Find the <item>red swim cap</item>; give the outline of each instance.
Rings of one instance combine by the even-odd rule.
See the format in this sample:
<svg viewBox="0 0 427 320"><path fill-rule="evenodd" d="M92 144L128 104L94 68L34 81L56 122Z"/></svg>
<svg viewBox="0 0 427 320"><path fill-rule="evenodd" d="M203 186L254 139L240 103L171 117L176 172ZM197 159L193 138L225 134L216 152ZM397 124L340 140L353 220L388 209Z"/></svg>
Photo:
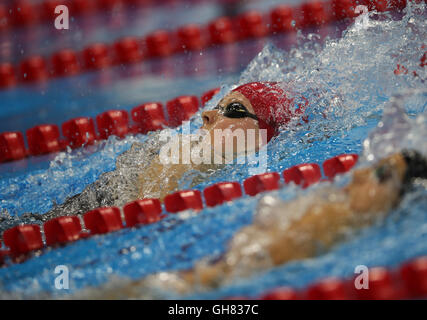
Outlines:
<svg viewBox="0 0 427 320"><path fill-rule="evenodd" d="M276 82L252 82L240 86L233 90L241 93L251 102L253 109L259 120L259 128L267 130L267 139L269 142L271 138L279 133L279 127L289 122L292 117L303 114L307 103L302 106L300 105L296 110L293 104L294 100L293 98L288 98L283 88L283 84Z"/></svg>

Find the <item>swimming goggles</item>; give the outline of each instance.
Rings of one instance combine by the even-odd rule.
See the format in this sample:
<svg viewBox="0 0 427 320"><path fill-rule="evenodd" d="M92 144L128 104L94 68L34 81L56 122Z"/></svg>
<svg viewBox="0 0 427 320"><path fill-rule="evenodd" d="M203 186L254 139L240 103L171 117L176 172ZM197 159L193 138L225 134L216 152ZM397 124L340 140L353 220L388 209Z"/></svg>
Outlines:
<svg viewBox="0 0 427 320"><path fill-rule="evenodd" d="M221 110L220 111L223 116L230 118L242 118L249 117L253 119L258 120L258 117L254 114L250 113L244 105L239 102L232 102L229 104L224 108L218 105L213 109Z"/></svg>

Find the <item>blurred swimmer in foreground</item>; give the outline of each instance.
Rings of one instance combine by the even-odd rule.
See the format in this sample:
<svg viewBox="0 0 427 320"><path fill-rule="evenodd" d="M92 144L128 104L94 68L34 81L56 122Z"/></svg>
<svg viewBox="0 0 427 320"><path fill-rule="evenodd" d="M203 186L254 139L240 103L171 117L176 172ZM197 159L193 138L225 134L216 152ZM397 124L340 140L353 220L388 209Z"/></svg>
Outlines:
<svg viewBox="0 0 427 320"><path fill-rule="evenodd" d="M239 86L226 95L213 110L206 111L202 113L203 124L201 128L204 133L204 139L200 142L196 141L195 144L202 145L201 149L209 151L208 160L201 163L183 162L182 143L177 144L180 149L178 162L166 163L160 158L161 147L145 143L135 144L127 151L117 158L115 170L101 175L95 182L88 186L80 193L68 199L61 205L55 207L47 213L40 216L44 221L56 216L81 214L99 207L112 206L121 206L136 199L151 198L158 198L162 200L166 195L179 189L180 181L187 172L194 171L195 175L192 181L192 185L199 183L204 179L209 178L209 174L221 169L224 162L214 160L215 156L223 160L231 155L227 153L227 142L232 144L231 158L235 158L243 153L250 154L258 151L279 133L280 128L292 119L302 116L306 105L300 105L296 103L294 98L288 98L289 94L285 93L282 83L270 82L254 82ZM235 135L236 131L242 133L244 143L239 143ZM191 147L195 149L193 141ZM252 146L248 143L253 140Z"/></svg>
<svg viewBox="0 0 427 320"><path fill-rule="evenodd" d="M91 298L151 298L156 295L157 290L164 291L173 290L178 293L188 293L199 288L214 288L234 278L250 276L257 272L294 260L312 257L330 248L356 230L372 224L377 220L386 216L388 212L399 204L402 197L416 178L427 179L427 158L415 151L401 151L381 160L375 166L354 170L350 184L340 189L329 186L315 190L290 202L284 202L268 195L262 198L252 224L243 228L233 236L225 253L213 261L200 261L190 270L178 272L163 272L149 276L141 280L110 288L96 288L85 293Z"/></svg>

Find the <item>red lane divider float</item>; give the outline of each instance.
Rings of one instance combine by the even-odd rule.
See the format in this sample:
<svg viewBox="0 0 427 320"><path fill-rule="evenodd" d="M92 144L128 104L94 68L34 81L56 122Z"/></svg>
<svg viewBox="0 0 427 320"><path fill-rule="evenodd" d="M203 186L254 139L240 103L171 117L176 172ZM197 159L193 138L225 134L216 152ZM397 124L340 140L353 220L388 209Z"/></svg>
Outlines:
<svg viewBox="0 0 427 320"><path fill-rule="evenodd" d="M262 296L261 297L262 300L295 300L299 299L298 292L295 290L291 288L285 287L281 288L278 288L267 293Z"/></svg>
<svg viewBox="0 0 427 320"><path fill-rule="evenodd" d="M44 223L43 228L45 233L46 241L46 246L51 246L57 244L61 244L78 240L78 239L82 238L82 229L79 217L75 216L66 216L62 217L54 218Z"/></svg>
<svg viewBox="0 0 427 320"><path fill-rule="evenodd" d="M228 17L220 17L208 23L208 32L212 45L218 45L230 43L236 41L236 36L233 30L233 24L232 20Z"/></svg>
<svg viewBox="0 0 427 320"><path fill-rule="evenodd" d="M167 102L166 107L169 117L169 121L166 120L162 104L158 102L149 102L136 107L130 111L132 123L131 124L127 110L108 110L96 116L96 130L94 119L87 117L74 118L64 122L61 127L62 137L58 126L54 124L44 124L36 126L27 130L26 135L28 146L26 150L23 134L19 132L6 132L0 133L0 162L20 160L28 156L34 156L62 151L67 147L76 148L93 144L98 140L103 140L112 135L122 138L131 133L140 133L145 134L151 131L159 130L168 125L172 127L179 126L182 122L190 119L192 115L199 110L199 99L195 96L181 96ZM204 94L202 98L205 104L220 89L213 89Z"/></svg>
<svg viewBox="0 0 427 320"><path fill-rule="evenodd" d="M275 190L279 189L280 185L279 184L280 176L276 171L271 173L267 173L255 175L246 179L243 183L244 187L245 193L251 196L254 196L261 192Z"/></svg>
<svg viewBox="0 0 427 320"><path fill-rule="evenodd" d="M331 4L331 8L337 20L341 20L347 18L353 18L358 15L355 12L355 5L353 0L333 0ZM405 4L404 8L406 6L406 2Z"/></svg>
<svg viewBox="0 0 427 320"><path fill-rule="evenodd" d="M256 11L250 11L240 15L238 18L238 27L236 31L237 39L242 40L250 38L260 38L265 36L270 32L267 26L267 22L264 18L262 14Z"/></svg>
<svg viewBox="0 0 427 320"><path fill-rule="evenodd" d="M293 10L296 10L288 5L280 5L272 10L270 14L271 28L272 32L275 33L290 32L296 29L296 22L294 18L295 15ZM339 20L345 19L345 16L339 18Z"/></svg>
<svg viewBox="0 0 427 320"><path fill-rule="evenodd" d="M169 213L175 213L186 210L191 209L198 211L203 209L203 204L200 191L196 190L183 190L167 195L164 200L165 208Z"/></svg>
<svg viewBox="0 0 427 320"><path fill-rule="evenodd" d="M94 143L97 139L97 135L95 131L95 127L93 119L86 117L81 117L79 118L75 118L67 121L62 124L62 133L66 139L66 143L72 148L76 148L80 147L84 145L90 145Z"/></svg>
<svg viewBox="0 0 427 320"><path fill-rule="evenodd" d="M166 217L162 212L162 207L159 199L141 199L127 204L122 208L124 219L122 222L121 209L116 207L97 208L88 212L83 215L84 225L88 232L84 231L78 216L70 216L56 217L44 223L43 227L46 240L46 246L64 244L95 235L108 233L127 228L154 223ZM23 225L6 230L3 234L4 243L9 249L0 252L0 265L4 263L6 257L10 256L15 262L21 262L33 251L45 248L42 240L40 226L36 225ZM204 208L202 194L199 190L182 190L166 196L164 200L165 211L172 214L187 210L199 211ZM220 182L206 187L203 191L206 207L213 207L242 197L242 188L239 182ZM283 174L285 184L293 182L305 188L319 181L321 177L320 168L317 164L300 164L285 170ZM279 173L275 172L254 175L244 180L243 185L246 195L254 196L262 192L279 189L281 186ZM415 283L418 267L408 266L406 271L408 282ZM332 159L345 157L347 155L341 155L327 160L323 163L331 163L337 166L333 175L344 172L339 162L331 162ZM417 290L427 287L427 283L421 283ZM351 170L352 165L345 166L345 171ZM292 173L290 178L287 173Z"/></svg>
<svg viewBox="0 0 427 320"><path fill-rule="evenodd" d="M83 65L86 70L98 70L103 69L111 65L112 61L109 53L109 49L106 44L100 43L95 43L85 48L82 53L83 59Z"/></svg>
<svg viewBox="0 0 427 320"><path fill-rule="evenodd" d="M17 73L14 66L10 63L0 63L0 89L3 88L7 88L15 86L17 83L17 79L15 74Z"/></svg>
<svg viewBox="0 0 427 320"><path fill-rule="evenodd" d="M366 300L388 300L401 299L405 297L404 288L396 284L396 280L392 272L382 267L376 267L369 270L369 277L368 284L369 290L357 290L353 285L353 292L357 299Z"/></svg>
<svg viewBox="0 0 427 320"><path fill-rule="evenodd" d="M120 213L120 209L116 207L107 207L103 208L99 208L88 212L83 215L83 219L86 227L90 232L92 234L103 234L119 230L119 229L123 228L123 225Z"/></svg>
<svg viewBox="0 0 427 320"><path fill-rule="evenodd" d="M326 11L329 9L326 2L315 0L316 1L309 2L302 4L300 8L301 20L302 25L309 26L320 26L325 24L329 22L330 14Z"/></svg>
<svg viewBox="0 0 427 320"><path fill-rule="evenodd" d="M3 239L6 246L9 247L11 257L16 258L22 255L24 255L32 251L38 250L43 248L43 243L41 234L40 230L40 226L36 225L20 225L7 230L3 234Z"/></svg>
<svg viewBox="0 0 427 320"><path fill-rule="evenodd" d="M341 173L347 172L348 170L354 166L358 159L358 155L356 154L343 154L345 155L340 155L332 158L328 160L323 163L323 169L325 176L329 178L333 178L336 174Z"/></svg>
<svg viewBox="0 0 427 320"><path fill-rule="evenodd" d="M40 56L32 56L22 61L19 67L19 75L18 79L24 82L42 82L47 80L49 76L49 72L48 69L47 64L44 58Z"/></svg>
<svg viewBox="0 0 427 320"><path fill-rule="evenodd" d="M309 300L346 300L351 299L350 290L348 287L348 283L339 279L335 278L327 278L310 285L307 290L306 289L305 298Z"/></svg>
<svg viewBox="0 0 427 320"><path fill-rule="evenodd" d="M137 200L125 205L123 209L125 218L126 226L131 227L135 226L139 224L148 224L156 222L163 218L161 204L159 199L145 199L141 200Z"/></svg>
<svg viewBox="0 0 427 320"><path fill-rule="evenodd" d="M150 131L160 130L167 125L166 119L164 113L162 104L158 102L154 102L150 103L146 103L142 105L135 107L131 112L132 119L136 126L131 131L138 132L144 134L148 133Z"/></svg>
<svg viewBox="0 0 427 320"><path fill-rule="evenodd" d="M427 296L427 256L414 260L403 265L400 269L400 273L405 286L409 292L410 292L415 296Z"/></svg>
<svg viewBox="0 0 427 320"><path fill-rule="evenodd" d="M135 63L141 61L143 57L140 44L137 38L131 37L126 37L121 39L114 44L114 64L120 64Z"/></svg>
<svg viewBox="0 0 427 320"><path fill-rule="evenodd" d="M199 102L197 96L181 96L167 102L166 106L169 116L169 122L168 122L171 127L175 127L180 125L184 121L189 120L192 115L198 111L199 107Z"/></svg>
<svg viewBox="0 0 427 320"><path fill-rule="evenodd" d="M250 38L259 38L271 34L289 32L299 28L305 28L319 26L349 18L355 18L354 9L356 5L356 0L334 0L324 1L314 0L295 7L281 5L264 14L256 11L246 12L235 18L225 17L220 17L210 22L205 26L193 24L184 25L175 30L158 30L151 33L142 38L130 37L125 37L112 44L97 43L89 45L80 52L69 49L61 50L46 58L35 56L29 57L22 61L17 67L8 63L0 64L0 88L10 88L19 83L43 82L51 78L76 75L82 72L104 69L119 64L135 63L147 59L158 57L166 57L185 51L200 50L210 46L219 45L244 40ZM365 0L361 3L368 6L370 10L384 11L389 10L402 10L406 5L406 0L385 1L381 0ZM11 14L18 24L30 24L34 22L34 10L31 4L24 2L17 4L22 10L12 9ZM77 4L77 12L89 10L85 1L72 0ZM0 5L0 20L3 12Z"/></svg>
<svg viewBox="0 0 427 320"><path fill-rule="evenodd" d="M113 8L124 7L134 8L153 5L167 4L167 1L131 0L44 0L37 3L27 0L14 0L10 5L0 4L0 19L4 19L0 25L0 31L6 31L21 27L30 27L47 22L53 22L56 17L55 8L59 5L66 5L69 9L70 15L74 17L93 15L106 10L112 10Z"/></svg>
<svg viewBox="0 0 427 320"><path fill-rule="evenodd" d="M56 152L64 149L64 145L60 140L60 134L58 126L49 124L42 125L36 126L26 131L26 134L29 147L29 153L32 155L38 155Z"/></svg>
<svg viewBox="0 0 427 320"><path fill-rule="evenodd" d="M65 49L57 52L52 55L51 60L52 72L52 76L56 77L69 76L75 75L79 73L81 69L79 63L78 58L76 54L73 50Z"/></svg>
<svg viewBox="0 0 427 320"><path fill-rule="evenodd" d="M282 287L271 290L255 298L263 300L295 300L299 299L310 300L386 300L427 298L427 256L422 256L408 261L396 269L390 269L382 267L377 267L369 268L368 288L357 289L355 283L355 278L346 279L334 278L327 278L319 280L300 290L295 289L291 287ZM248 299L248 297L239 297L242 299Z"/></svg>
<svg viewBox="0 0 427 320"><path fill-rule="evenodd" d="M212 207L234 199L238 198L242 196L242 192L240 184L237 182L221 182L223 183L218 183L208 187L204 189L203 193L207 206Z"/></svg>
<svg viewBox="0 0 427 320"><path fill-rule="evenodd" d="M23 136L21 132L6 132L0 134L0 162L10 161L17 160L24 158L27 154L26 150Z"/></svg>
<svg viewBox="0 0 427 320"><path fill-rule="evenodd" d="M113 135L117 136L121 138L125 137L129 132L129 119L127 111L123 110L111 110L102 113L96 116L96 121L100 138L102 139L106 139L110 136Z"/></svg>
<svg viewBox="0 0 427 320"><path fill-rule="evenodd" d="M314 183L319 182L322 176L321 174L320 167L316 164L301 164L288 169L284 170L283 175L285 182L286 183L294 182L295 184L300 185L305 188Z"/></svg>

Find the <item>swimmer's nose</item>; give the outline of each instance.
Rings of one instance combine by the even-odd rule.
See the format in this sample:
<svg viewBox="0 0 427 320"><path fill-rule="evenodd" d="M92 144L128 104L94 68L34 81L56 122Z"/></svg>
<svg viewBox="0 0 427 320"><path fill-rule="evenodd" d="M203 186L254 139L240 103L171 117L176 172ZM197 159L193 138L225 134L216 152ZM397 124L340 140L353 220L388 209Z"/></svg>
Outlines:
<svg viewBox="0 0 427 320"><path fill-rule="evenodd" d="M216 118L217 112L216 110L208 110L210 111L205 111L202 113L203 123L205 125L210 125L214 122Z"/></svg>

